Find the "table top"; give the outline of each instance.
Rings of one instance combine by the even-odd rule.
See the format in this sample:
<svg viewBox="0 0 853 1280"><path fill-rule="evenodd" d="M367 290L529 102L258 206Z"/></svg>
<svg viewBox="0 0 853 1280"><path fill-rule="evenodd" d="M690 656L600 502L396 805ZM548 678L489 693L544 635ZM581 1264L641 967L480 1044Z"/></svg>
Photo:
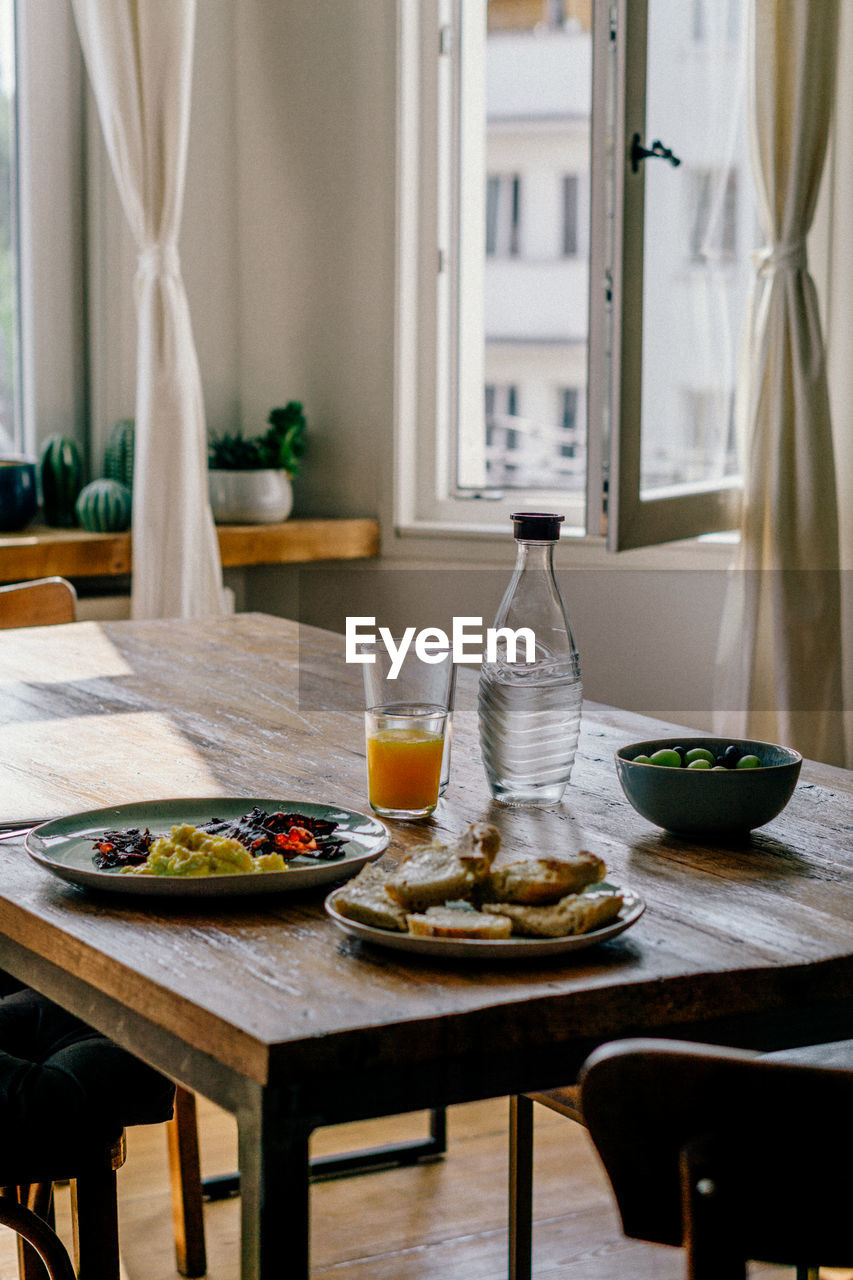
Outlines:
<svg viewBox="0 0 853 1280"><path fill-rule="evenodd" d="M555 1086L592 1042L636 1032L701 1032L713 1023L733 1035L770 1018L769 1041L818 1039L853 1011L853 774L806 761L795 795L781 816L740 845L704 844L662 833L636 814L621 794L611 758L619 744L665 734L670 725L585 702L580 751L562 806L532 813L505 809L491 802L478 752L475 673L462 670L456 710L451 783L431 822L391 825L390 858L484 818L499 825L506 851L591 849L606 860L612 881L633 887L648 902L645 916L623 936L587 951L519 963L450 961L381 950L344 936L322 912L324 889L251 900L189 901L92 896L59 880L28 859L22 841L0 841L0 964L32 980L27 956L49 961L48 994L57 994L62 972L93 993L90 1021L104 1020L94 992L143 1019L146 1027L259 1085L298 1080L332 1092L357 1069L381 1082L431 1080L444 1101ZM116 803L176 796L282 796L366 810L360 669L345 664L343 637L262 615L248 614L207 624L167 621L75 625L0 632L0 820L57 815ZM123 1025L101 1027L139 1052L139 1034ZM195 1067L184 1082L201 1087ZM423 1105L414 1083L409 1101Z"/></svg>

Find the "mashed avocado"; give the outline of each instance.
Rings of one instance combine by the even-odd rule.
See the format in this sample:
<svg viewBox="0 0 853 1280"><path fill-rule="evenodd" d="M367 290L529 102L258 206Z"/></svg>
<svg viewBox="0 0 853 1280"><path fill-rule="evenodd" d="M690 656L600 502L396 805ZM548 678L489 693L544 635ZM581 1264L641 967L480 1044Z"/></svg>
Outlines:
<svg viewBox="0 0 853 1280"><path fill-rule="evenodd" d="M159 837L153 844L145 862L137 866L125 868L122 874L193 877L240 873L250 873L286 869L286 863L280 854L267 854L254 858L239 841L230 838L214 836L189 824L181 824L173 827L170 836Z"/></svg>

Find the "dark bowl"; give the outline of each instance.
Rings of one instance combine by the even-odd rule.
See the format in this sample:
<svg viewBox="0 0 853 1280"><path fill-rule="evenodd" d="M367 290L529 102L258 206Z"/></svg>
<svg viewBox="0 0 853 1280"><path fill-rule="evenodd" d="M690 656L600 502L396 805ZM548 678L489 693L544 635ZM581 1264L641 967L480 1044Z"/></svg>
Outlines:
<svg viewBox="0 0 853 1280"><path fill-rule="evenodd" d="M23 530L34 517L37 507L36 462L17 458L0 458L0 532L9 532Z"/></svg>
<svg viewBox="0 0 853 1280"><path fill-rule="evenodd" d="M704 736L659 739L633 743L621 748L615 755L616 770L625 795L637 812L654 824L676 834L701 835L735 835L765 825L782 811L793 793L802 763L802 756L794 750L762 741L718 738ZM753 754L761 760L762 767L753 769L695 770L634 762L637 755L650 755L661 749L706 747L718 758L729 744L738 747L742 755Z"/></svg>

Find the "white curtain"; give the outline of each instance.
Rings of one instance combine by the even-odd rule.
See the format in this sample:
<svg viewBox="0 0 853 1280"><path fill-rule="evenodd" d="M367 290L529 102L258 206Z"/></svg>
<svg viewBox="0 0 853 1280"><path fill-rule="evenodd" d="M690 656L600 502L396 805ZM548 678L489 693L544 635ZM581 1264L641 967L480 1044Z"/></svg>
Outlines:
<svg viewBox="0 0 853 1280"><path fill-rule="evenodd" d="M815 286L807 268L806 237L814 214L831 121L838 34L838 0L753 0L750 54L750 131L759 209L766 246L757 257L738 388L738 412L746 483L739 558L728 587L718 654L715 728L723 734L777 740L818 759L843 764L839 543L835 472L824 352Z"/></svg>
<svg viewBox="0 0 853 1280"><path fill-rule="evenodd" d="M187 298L181 274L177 244L183 199L189 125L196 0L71 0L114 176L139 255L135 286L138 331L136 405L136 434L132 536L133 558L132 615L136 617L200 617L223 613L222 575L216 534L207 496L206 437L202 391Z"/></svg>

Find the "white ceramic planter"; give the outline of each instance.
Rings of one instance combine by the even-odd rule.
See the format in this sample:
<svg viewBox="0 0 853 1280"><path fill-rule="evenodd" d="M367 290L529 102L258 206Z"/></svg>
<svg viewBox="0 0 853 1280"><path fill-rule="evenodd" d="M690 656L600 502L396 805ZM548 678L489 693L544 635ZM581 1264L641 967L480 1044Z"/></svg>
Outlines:
<svg viewBox="0 0 853 1280"><path fill-rule="evenodd" d="M210 469L208 473L210 502L215 522L239 524L272 523L286 520L292 509L293 498L290 477L286 471L273 469L251 470L224 470Z"/></svg>

